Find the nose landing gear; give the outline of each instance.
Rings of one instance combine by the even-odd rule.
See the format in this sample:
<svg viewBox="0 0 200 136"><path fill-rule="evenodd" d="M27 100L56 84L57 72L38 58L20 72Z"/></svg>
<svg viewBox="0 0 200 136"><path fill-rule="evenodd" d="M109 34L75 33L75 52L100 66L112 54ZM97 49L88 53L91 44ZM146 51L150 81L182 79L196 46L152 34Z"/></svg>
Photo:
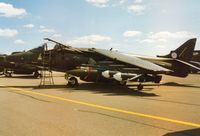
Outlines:
<svg viewBox="0 0 200 136"><path fill-rule="evenodd" d="M66 84L70 87L75 87L79 85L78 83L78 79L76 77L68 75L69 74L65 74L65 79L69 82Z"/></svg>

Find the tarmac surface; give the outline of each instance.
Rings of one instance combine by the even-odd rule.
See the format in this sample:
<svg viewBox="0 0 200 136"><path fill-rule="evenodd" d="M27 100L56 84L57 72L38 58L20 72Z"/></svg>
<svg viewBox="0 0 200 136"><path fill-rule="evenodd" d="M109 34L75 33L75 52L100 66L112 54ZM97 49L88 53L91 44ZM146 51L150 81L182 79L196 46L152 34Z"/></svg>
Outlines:
<svg viewBox="0 0 200 136"><path fill-rule="evenodd" d="M111 84L98 84L81 82L77 88L70 88L65 86L66 82L63 76L63 73L54 73L54 77L55 85L39 88L38 86L41 79L33 79L28 76L15 75L11 78L0 77L0 136L200 136L200 75L191 75L186 78L177 78L168 76L164 76L160 86L145 86L143 91L139 92L135 90L136 86L132 86L129 88L118 86Z"/></svg>

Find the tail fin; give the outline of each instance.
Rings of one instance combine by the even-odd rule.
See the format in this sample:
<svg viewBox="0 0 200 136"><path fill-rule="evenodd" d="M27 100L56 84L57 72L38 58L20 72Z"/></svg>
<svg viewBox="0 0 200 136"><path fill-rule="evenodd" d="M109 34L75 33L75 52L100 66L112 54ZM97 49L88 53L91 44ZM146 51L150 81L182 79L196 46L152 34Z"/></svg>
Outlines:
<svg viewBox="0 0 200 136"><path fill-rule="evenodd" d="M168 58L179 59L185 61L189 61L191 60L193 56L193 52L195 47L196 41L198 39L194 38L192 39L190 39L184 43L179 47L175 50L171 51L168 55L162 56L156 56L159 57Z"/></svg>

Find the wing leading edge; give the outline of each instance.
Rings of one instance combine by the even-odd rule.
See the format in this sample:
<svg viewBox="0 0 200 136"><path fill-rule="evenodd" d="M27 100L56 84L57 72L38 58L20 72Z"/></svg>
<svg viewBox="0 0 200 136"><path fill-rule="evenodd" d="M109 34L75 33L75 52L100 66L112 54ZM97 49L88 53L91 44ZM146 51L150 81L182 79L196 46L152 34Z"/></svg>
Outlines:
<svg viewBox="0 0 200 136"><path fill-rule="evenodd" d="M165 68L148 61L144 60L134 56L129 56L116 51L107 50L103 49L92 49L96 52L102 55L112 59L117 60L124 63L134 66L150 71L152 71L158 73L164 73L172 71L170 70Z"/></svg>

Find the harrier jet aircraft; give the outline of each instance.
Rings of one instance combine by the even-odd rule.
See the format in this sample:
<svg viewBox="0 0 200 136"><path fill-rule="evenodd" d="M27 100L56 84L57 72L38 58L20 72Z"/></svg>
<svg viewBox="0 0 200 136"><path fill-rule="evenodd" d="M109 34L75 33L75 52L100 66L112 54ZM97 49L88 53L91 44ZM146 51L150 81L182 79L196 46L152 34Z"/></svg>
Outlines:
<svg viewBox="0 0 200 136"><path fill-rule="evenodd" d="M8 77L12 76L12 73L17 74L33 74L36 78L41 75L39 73L38 71L41 69L39 67L32 65L33 64L39 63L38 56L38 55L42 53L43 49L42 47L38 47L40 48L33 49L26 52L14 52L10 55L1 55L0 58L0 67L1 75L10 76ZM29 62L31 62L31 64L30 63L26 63Z"/></svg>
<svg viewBox="0 0 200 136"><path fill-rule="evenodd" d="M85 81L100 82L116 81L122 84L126 84L127 81L134 81L139 82L138 88L140 91L143 87L142 82L152 82L159 83L161 79L161 74L166 74L174 76L182 77L186 77L190 72L191 68L198 70L200 70L199 68L187 62L191 60L191 59L194 48L195 47L196 39L191 39L186 42L178 48L170 53L170 54L163 57L157 58L145 58L124 54L117 51L101 49L89 48L73 48L70 46L65 46L58 42L48 38L45 39L56 43L56 49L51 50L52 54L52 58L51 64L53 69L56 70L66 72L66 78L69 82L68 83L69 85L74 86L78 84L78 80L74 76L80 77L80 79Z"/></svg>
<svg viewBox="0 0 200 136"><path fill-rule="evenodd" d="M56 44L54 48L50 50L44 51L44 47L37 48L26 52L7 56L6 58L9 62L13 62L17 64L29 64L34 65L38 67L42 66L41 58L47 58L51 70L62 72L66 72L66 79L68 80L68 84L73 87L77 85L78 81L75 76L80 77L81 80L93 82L117 82L121 84L125 85L127 81L139 82L138 89L140 91L143 87L142 82L149 82L160 83L162 76L159 74L166 74L174 76L182 77L186 77L190 71L190 67L200 71L200 68L196 67L192 65L187 62L191 59L191 55L193 52L196 41L196 39L191 39L186 42L180 47L171 53L167 56L157 59L144 58L136 56L132 56L125 54L112 50L89 48L74 48L70 46L63 44L48 38L44 39L47 40L53 42ZM40 58L39 60L36 59Z"/></svg>

